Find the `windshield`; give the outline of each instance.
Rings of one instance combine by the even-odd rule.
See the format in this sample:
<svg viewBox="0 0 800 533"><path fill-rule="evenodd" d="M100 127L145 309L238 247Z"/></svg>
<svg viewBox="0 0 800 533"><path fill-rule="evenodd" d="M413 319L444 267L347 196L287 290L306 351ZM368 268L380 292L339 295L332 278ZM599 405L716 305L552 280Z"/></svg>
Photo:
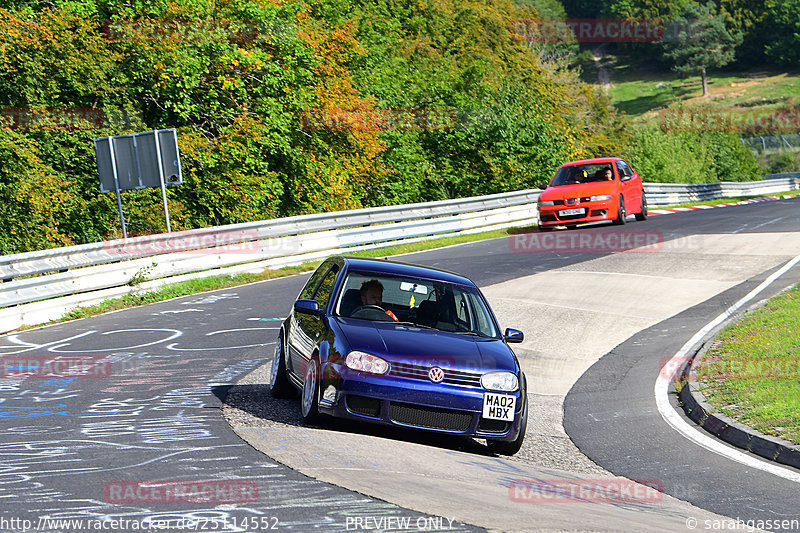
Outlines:
<svg viewBox="0 0 800 533"><path fill-rule="evenodd" d="M365 272L349 272L335 308L335 314L342 316L375 321L408 323L418 327L497 338L498 333L488 308L478 290L474 288L441 281L425 280Z"/></svg>
<svg viewBox="0 0 800 533"><path fill-rule="evenodd" d="M559 186L580 183L609 181L614 179L614 174L611 163L597 163L593 164L589 164L565 166L559 169L551 183L550 186Z"/></svg>

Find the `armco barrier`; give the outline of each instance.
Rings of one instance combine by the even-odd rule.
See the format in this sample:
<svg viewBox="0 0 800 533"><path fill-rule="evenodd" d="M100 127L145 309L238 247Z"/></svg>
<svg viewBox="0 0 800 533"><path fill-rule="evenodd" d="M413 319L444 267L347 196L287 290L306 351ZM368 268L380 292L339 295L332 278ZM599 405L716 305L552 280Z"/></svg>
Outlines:
<svg viewBox="0 0 800 533"><path fill-rule="evenodd" d="M57 318L73 307L91 304L137 290L148 290L165 283L224 273L256 272L266 268L292 265L343 251L386 246L393 244L535 223L537 218L536 201L541 190L528 190L463 199L308 215L52 249L0 257L0 333L13 330L24 324L36 324ZM772 179L761 182L725 183L695 185L645 184L649 205L654 206L690 201L787 191L800 188L796 179Z"/></svg>
<svg viewBox="0 0 800 533"><path fill-rule="evenodd" d="M83 245L0 257L0 310L0 332L7 332L26 324L34 324L58 318L71 308L81 305L88 305L137 290L152 289L164 283L217 274L247 272L301 263L347 249L372 248L398 243L536 223L536 201L540 192L536 189L464 199L309 215Z"/></svg>
<svg viewBox="0 0 800 533"><path fill-rule="evenodd" d="M677 184L645 183L645 189L649 205L654 206L659 206L689 202L754 195L777 193L798 189L800 181L794 178L776 178L762 181L748 182L725 182L706 184Z"/></svg>

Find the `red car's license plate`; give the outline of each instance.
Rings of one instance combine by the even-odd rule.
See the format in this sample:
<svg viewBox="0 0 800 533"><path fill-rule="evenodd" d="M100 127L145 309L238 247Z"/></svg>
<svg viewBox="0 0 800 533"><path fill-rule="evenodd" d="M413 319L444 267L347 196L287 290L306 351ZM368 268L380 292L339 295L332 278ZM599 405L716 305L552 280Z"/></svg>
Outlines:
<svg viewBox="0 0 800 533"><path fill-rule="evenodd" d="M577 208L573 209L568 209L559 211L559 216L581 215L585 214L585 209L583 208Z"/></svg>

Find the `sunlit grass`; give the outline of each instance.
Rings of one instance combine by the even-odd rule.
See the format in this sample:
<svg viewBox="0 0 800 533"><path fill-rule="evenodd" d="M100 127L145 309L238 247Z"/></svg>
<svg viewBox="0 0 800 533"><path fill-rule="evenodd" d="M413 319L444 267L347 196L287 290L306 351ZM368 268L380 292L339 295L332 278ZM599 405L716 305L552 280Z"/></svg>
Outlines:
<svg viewBox="0 0 800 533"><path fill-rule="evenodd" d="M708 351L697 366L697 376L707 400L721 412L750 426L765 434L781 437L800 445L800 327L800 287L795 287L770 301L764 306L747 314L742 320L730 326L718 336L714 349Z"/></svg>

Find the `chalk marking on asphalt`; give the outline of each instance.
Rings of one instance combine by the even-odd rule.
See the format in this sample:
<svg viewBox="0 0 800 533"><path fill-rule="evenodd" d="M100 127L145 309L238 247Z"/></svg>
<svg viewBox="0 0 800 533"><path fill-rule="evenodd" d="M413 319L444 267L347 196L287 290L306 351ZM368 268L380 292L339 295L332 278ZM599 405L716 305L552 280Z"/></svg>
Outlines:
<svg viewBox="0 0 800 533"><path fill-rule="evenodd" d="M735 313L739 309L757 296L770 285L798 263L800 259L799 255L788 262L780 269L772 274L759 285L700 330L688 341L682 347L663 368L675 368L675 372L667 377L660 375L656 381L654 391L657 407L663 419L674 429L688 439L700 446L712 452L750 467L764 471L800 484L800 474L776 464L766 462L753 456L731 448L714 438L697 430L697 427L688 424L669 403L668 388L682 362L686 360L688 353L711 331Z"/></svg>

